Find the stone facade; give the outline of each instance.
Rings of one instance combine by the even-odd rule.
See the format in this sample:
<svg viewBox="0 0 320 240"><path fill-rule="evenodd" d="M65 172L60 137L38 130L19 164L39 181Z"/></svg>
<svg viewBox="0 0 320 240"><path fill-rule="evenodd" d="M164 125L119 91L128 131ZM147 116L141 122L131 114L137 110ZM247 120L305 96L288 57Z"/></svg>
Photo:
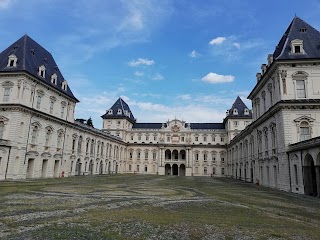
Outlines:
<svg viewBox="0 0 320 240"><path fill-rule="evenodd" d="M262 64L261 68L262 72L257 74L257 83L248 97L253 103L251 112L238 96L222 123L191 123L175 119L162 123L137 123L127 103L120 97L115 103L102 117L103 121L101 130L90 127L74 120L74 112L77 100L59 70L51 54L26 35L0 53L0 179L12 179L58 177L65 177L79 175L121 173L190 176L226 176L282 190L311 195L320 195L320 155L319 151L320 119L320 51L317 45L320 39L320 33L302 20L295 17L279 43L274 53L267 56L268 64Z"/></svg>

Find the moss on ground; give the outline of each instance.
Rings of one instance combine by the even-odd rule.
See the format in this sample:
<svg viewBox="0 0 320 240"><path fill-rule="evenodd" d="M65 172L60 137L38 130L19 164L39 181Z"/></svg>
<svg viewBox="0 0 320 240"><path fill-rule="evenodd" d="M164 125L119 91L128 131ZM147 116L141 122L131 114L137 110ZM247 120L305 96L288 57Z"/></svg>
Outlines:
<svg viewBox="0 0 320 240"><path fill-rule="evenodd" d="M184 177L137 175L116 175L94 176L0 182L0 239L320 239L320 202L318 198L288 193L229 179L198 177Z"/></svg>

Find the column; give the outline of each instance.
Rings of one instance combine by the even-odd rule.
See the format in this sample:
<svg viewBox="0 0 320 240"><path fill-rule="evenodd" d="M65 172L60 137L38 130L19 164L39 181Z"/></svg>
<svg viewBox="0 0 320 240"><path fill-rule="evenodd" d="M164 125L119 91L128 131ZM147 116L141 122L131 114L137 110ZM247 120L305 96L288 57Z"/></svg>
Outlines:
<svg viewBox="0 0 320 240"><path fill-rule="evenodd" d="M320 165L317 165L315 166L316 176L317 192L317 197L320 198Z"/></svg>

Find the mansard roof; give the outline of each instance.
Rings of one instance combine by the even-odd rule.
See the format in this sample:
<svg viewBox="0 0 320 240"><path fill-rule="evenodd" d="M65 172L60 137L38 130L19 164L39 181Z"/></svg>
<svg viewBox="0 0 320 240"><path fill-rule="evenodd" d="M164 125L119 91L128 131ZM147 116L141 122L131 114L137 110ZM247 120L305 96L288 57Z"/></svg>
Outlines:
<svg viewBox="0 0 320 240"><path fill-rule="evenodd" d="M132 128L135 129L161 129L162 127L162 123L135 123ZM164 126L166 127L166 123Z"/></svg>
<svg viewBox="0 0 320 240"><path fill-rule="evenodd" d="M239 96L238 96L232 106L231 109L228 110L227 117L225 118L252 118L252 111L248 109L248 108L244 103Z"/></svg>
<svg viewBox="0 0 320 240"><path fill-rule="evenodd" d="M104 115L100 116L104 119L120 119L125 118L132 122L133 123L137 122L136 121L127 103L120 97L119 98L116 102L115 102L111 108L107 110L107 111ZM119 111L120 110L122 111Z"/></svg>
<svg viewBox="0 0 320 240"><path fill-rule="evenodd" d="M197 130L206 129L224 129L225 127L223 123L190 123L190 129L199 129ZM162 123L136 123L133 125L133 129L161 129L163 125L166 129L167 125L168 124ZM185 125L186 129L188 126L187 122Z"/></svg>
<svg viewBox="0 0 320 240"><path fill-rule="evenodd" d="M17 72L24 71L30 74L54 88L78 102L76 98L73 94L68 85L66 89L67 90L63 90L63 84L62 84L65 80L58 67L54 59L50 53L40 45L27 35L24 35L6 49L0 53L0 72ZM8 67L8 57L11 55L15 55L17 58L17 65L13 67ZM45 76L41 77L38 75L40 66L45 66ZM57 78L56 84L51 82L51 76L56 74Z"/></svg>
<svg viewBox="0 0 320 240"><path fill-rule="evenodd" d="M224 129L225 127L223 123L190 123L190 128L193 129Z"/></svg>
<svg viewBox="0 0 320 240"><path fill-rule="evenodd" d="M275 60L301 59L311 59L320 58L320 32L301 19L299 17L295 16L288 28L285 32L278 44L274 52L273 56ZM297 54L291 54L291 41L296 39L303 40L303 48L305 53Z"/></svg>

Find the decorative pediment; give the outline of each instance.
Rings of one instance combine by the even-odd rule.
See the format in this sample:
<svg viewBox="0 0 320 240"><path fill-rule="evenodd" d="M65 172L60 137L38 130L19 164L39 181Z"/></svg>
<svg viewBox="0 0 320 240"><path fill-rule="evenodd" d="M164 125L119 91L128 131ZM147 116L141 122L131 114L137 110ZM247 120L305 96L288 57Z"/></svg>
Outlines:
<svg viewBox="0 0 320 240"><path fill-rule="evenodd" d="M35 151L30 151L25 154L29 157L38 157L39 155L39 153Z"/></svg>
<svg viewBox="0 0 320 240"><path fill-rule="evenodd" d="M41 157L44 158L51 158L52 155L48 152L45 152L41 154Z"/></svg>
<svg viewBox="0 0 320 240"><path fill-rule="evenodd" d="M53 157L53 158L58 160L62 159L62 155L60 154L55 154Z"/></svg>
<svg viewBox="0 0 320 240"><path fill-rule="evenodd" d="M30 125L35 126L37 126L39 128L43 127L42 126L38 121L34 122Z"/></svg>
<svg viewBox="0 0 320 240"><path fill-rule="evenodd" d="M3 122L5 125L9 120L9 119L3 116L0 116L0 122Z"/></svg>
<svg viewBox="0 0 320 240"><path fill-rule="evenodd" d="M299 123L303 122L301 121L306 121L310 123L315 121L315 119L308 116L302 116L294 120L294 122Z"/></svg>
<svg viewBox="0 0 320 240"><path fill-rule="evenodd" d="M185 129L185 121L181 121L176 119L171 121L168 120L167 123L167 127L166 129L171 131L174 132L178 132L184 129Z"/></svg>

